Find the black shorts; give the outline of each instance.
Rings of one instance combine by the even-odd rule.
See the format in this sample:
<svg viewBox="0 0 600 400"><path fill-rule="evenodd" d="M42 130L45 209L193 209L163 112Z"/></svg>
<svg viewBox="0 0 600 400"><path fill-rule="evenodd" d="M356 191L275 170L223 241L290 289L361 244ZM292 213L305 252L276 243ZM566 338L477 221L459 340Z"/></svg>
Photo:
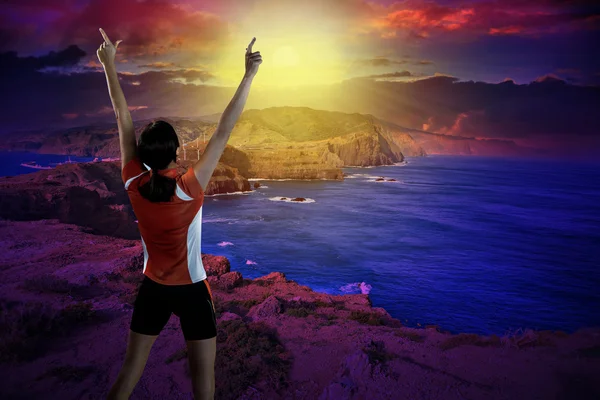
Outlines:
<svg viewBox="0 0 600 400"><path fill-rule="evenodd" d="M216 337L217 333L215 310L210 287L206 279L192 284L178 285L163 285L144 276L136 298L130 328L133 332L149 335L158 335L170 319L171 312L180 318L181 327L185 340L201 340Z"/></svg>

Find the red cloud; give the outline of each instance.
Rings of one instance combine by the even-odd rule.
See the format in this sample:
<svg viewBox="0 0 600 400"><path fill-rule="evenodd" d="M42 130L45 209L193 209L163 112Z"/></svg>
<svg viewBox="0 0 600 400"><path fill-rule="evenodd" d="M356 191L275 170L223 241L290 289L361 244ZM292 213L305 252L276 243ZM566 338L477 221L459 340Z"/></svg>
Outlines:
<svg viewBox="0 0 600 400"><path fill-rule="evenodd" d="M49 34L54 47L62 47L75 42L95 57L95 51L103 41L99 28L103 28L113 42L119 39L124 40L119 46L118 57L138 60L167 54L173 52L193 54L196 59L204 53L212 53L227 35L227 24L217 15L196 9L184 4L177 4L164 0L141 1L133 0L91 0L83 7L65 7L63 0L47 0L33 9L22 6L12 5L12 11L18 13L21 19L32 21L39 19L43 20L43 31ZM34 36L23 39L39 42L40 37ZM51 11L54 18L49 20L45 15ZM202 2L195 2L194 6L202 7Z"/></svg>
<svg viewBox="0 0 600 400"><path fill-rule="evenodd" d="M379 25L388 31L382 32L382 36L391 37L389 29L405 31L409 37L418 38L427 38L433 34L456 31L479 34L500 35L538 35L546 33L569 30L597 29L599 20L597 15L592 12L584 13L575 11L570 9L571 3L564 3L547 0L540 0L528 2L519 0L471 2L467 5L443 6L431 1L413 0L394 3L388 8L383 20Z"/></svg>

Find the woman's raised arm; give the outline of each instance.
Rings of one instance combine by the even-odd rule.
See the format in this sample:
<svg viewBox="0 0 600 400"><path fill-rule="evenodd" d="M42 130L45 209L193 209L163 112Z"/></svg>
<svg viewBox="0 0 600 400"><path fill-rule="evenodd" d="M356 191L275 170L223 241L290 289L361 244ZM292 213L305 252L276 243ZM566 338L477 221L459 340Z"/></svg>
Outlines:
<svg viewBox="0 0 600 400"><path fill-rule="evenodd" d="M102 28L99 28L104 40L97 51L97 55L104 68L110 96L117 121L119 134L122 168L132 159L136 156L137 148L134 126L119 80L115 65L115 58L117 47L122 40L117 40L115 45L112 43Z"/></svg>
<svg viewBox="0 0 600 400"><path fill-rule="evenodd" d="M216 129L199 160L193 165L193 169L198 180L204 192L208 185L210 179L226 146L226 144L234 127L244 108L250 89L252 81L258 70L259 65L263 62L259 51L252 52L252 47L256 39L254 37L246 49L245 58L245 72L241 82L233 97L221 116Z"/></svg>

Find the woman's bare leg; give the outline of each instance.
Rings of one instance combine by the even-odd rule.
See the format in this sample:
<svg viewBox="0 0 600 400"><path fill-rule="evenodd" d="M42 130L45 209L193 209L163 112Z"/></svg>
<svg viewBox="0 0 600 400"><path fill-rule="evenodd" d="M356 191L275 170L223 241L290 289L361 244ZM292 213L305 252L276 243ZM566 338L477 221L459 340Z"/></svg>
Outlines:
<svg viewBox="0 0 600 400"><path fill-rule="evenodd" d="M123 365L115 382L111 388L108 394L107 400L115 400L128 399L142 375L144 369L152 346L158 336L143 335L130 330L129 335L125 359Z"/></svg>
<svg viewBox="0 0 600 400"><path fill-rule="evenodd" d="M191 376L194 395L195 400L213 400L215 392L215 374L216 344L216 337L203 340L194 340L186 341L188 350L188 359L190 367Z"/></svg>

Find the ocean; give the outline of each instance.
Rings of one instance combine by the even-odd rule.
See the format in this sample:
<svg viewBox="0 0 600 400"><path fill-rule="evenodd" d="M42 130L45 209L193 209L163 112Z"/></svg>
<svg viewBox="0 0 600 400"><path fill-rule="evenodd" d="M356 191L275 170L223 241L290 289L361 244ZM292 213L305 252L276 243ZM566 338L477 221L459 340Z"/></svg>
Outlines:
<svg viewBox="0 0 600 400"><path fill-rule="evenodd" d="M203 212L202 252L227 256L233 269L250 279L276 271L314 290L333 294L352 293L369 293L374 307L382 307L406 326L439 325L443 330L484 334L505 334L528 328L573 331L583 327L600 326L600 169L597 165L536 159L465 156L410 157L401 165L367 168L345 168L346 181L253 180L264 185L252 193L206 196ZM287 202L283 198L304 197L308 202ZM39 154L30 159L42 163Z"/></svg>

